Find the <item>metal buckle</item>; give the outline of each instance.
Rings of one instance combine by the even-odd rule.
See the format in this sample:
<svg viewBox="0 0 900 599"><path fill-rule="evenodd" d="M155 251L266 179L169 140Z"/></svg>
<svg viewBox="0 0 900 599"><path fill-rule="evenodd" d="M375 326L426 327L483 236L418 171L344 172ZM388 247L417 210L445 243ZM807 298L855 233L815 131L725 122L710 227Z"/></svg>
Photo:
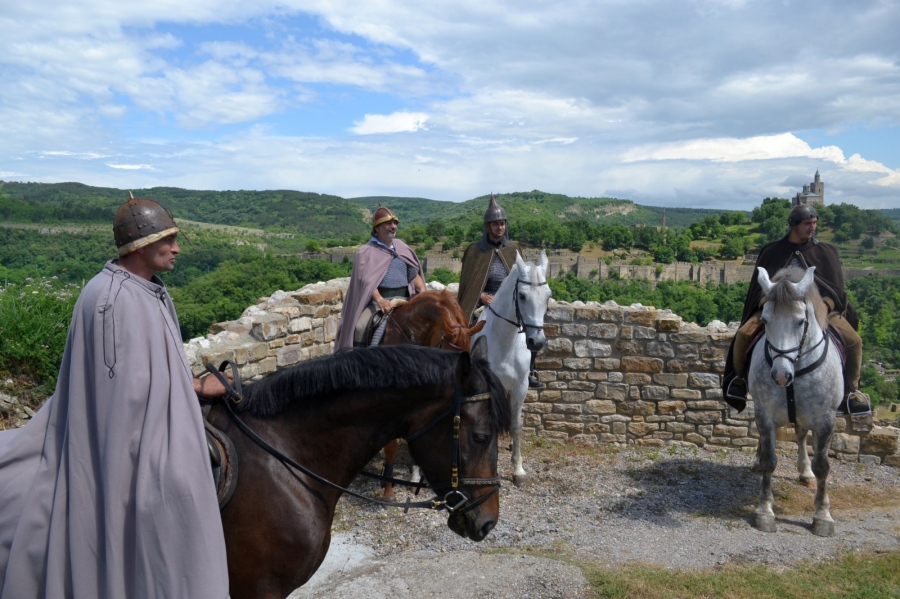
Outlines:
<svg viewBox="0 0 900 599"><path fill-rule="evenodd" d="M468 502L468 498L459 490L452 490L444 496L444 506L449 513L453 513L458 509L464 506ZM458 496L459 500L455 504L451 504L451 496Z"/></svg>

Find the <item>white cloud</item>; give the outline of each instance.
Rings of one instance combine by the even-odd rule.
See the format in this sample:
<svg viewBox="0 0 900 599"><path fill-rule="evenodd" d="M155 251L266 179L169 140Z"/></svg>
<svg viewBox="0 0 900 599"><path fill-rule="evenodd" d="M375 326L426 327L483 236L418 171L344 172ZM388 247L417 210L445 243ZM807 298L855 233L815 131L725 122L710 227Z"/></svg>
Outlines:
<svg viewBox="0 0 900 599"><path fill-rule="evenodd" d="M153 166L148 164L128 164L106 163L106 167L107 166L114 169L131 170L155 170Z"/></svg>
<svg viewBox="0 0 900 599"><path fill-rule="evenodd" d="M366 114L361 122L357 122L351 130L355 133L362 135L409 132L414 132L425 128L425 123L428 119L429 115L419 112L400 111L387 115Z"/></svg>

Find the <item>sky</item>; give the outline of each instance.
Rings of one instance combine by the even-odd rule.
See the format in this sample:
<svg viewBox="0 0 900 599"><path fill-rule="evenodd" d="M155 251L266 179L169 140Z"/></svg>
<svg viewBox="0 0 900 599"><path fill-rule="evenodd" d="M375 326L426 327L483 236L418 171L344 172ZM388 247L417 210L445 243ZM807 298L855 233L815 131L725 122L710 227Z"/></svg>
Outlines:
<svg viewBox="0 0 900 599"><path fill-rule="evenodd" d="M900 4L897 0L514 0L365 0L155 0L146 3L115 0L33 0L0 4L0 181L73 182L126 189L162 186L217 190L289 189L352 197L384 195L462 201L487 194L537 190L582 197L619 197L644 205L751 210L767 197L791 198L820 172L828 204L851 203L863 208L900 208Z"/></svg>

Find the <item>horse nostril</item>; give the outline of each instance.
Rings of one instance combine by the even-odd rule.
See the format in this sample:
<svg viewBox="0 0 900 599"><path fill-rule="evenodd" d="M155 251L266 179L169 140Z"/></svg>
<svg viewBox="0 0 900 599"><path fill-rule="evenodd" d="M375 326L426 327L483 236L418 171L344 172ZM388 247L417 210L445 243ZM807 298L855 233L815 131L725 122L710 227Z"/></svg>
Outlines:
<svg viewBox="0 0 900 599"><path fill-rule="evenodd" d="M482 526L481 531L481 539L486 538L490 532L496 525L496 520L489 520Z"/></svg>

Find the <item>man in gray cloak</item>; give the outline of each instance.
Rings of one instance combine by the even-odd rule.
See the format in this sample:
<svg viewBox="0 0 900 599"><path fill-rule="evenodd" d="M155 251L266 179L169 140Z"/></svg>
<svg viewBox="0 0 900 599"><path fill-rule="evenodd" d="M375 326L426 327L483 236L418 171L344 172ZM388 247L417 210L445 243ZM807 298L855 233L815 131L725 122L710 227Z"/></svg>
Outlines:
<svg viewBox="0 0 900 599"><path fill-rule="evenodd" d="M163 208L150 200L132 198L117 211L114 228L120 259L110 261L84 288L75 307L55 393L22 429L0 432L0 599L67 598L85 599L172 598L227 598L228 578L223 532L205 442L198 394L211 397L224 391L214 378L195 379L187 361L172 300L156 273L173 269L178 249L176 224Z"/></svg>

